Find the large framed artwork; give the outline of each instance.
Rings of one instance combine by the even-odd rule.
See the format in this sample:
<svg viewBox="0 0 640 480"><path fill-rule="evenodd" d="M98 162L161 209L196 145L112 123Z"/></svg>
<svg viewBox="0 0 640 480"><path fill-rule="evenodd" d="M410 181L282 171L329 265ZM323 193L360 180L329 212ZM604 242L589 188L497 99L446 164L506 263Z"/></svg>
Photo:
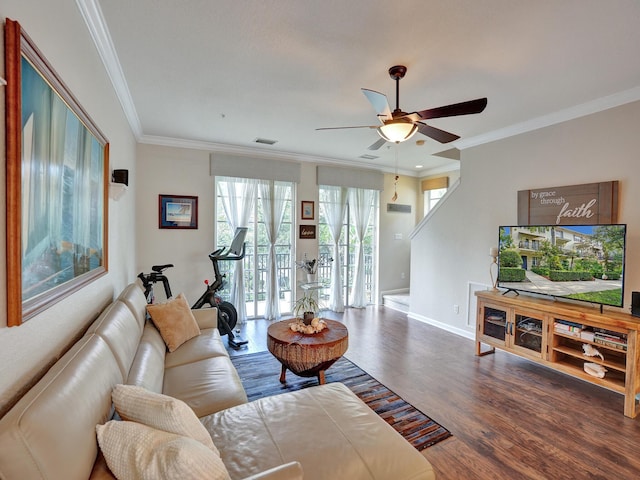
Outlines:
<svg viewBox="0 0 640 480"><path fill-rule="evenodd" d="M183 196L159 194L159 229L198 229L198 196Z"/></svg>
<svg viewBox="0 0 640 480"><path fill-rule="evenodd" d="M6 18L5 29L6 112L7 302L7 322L9 326L16 326L103 275L107 272L108 178L108 141L22 28L18 22Z"/></svg>

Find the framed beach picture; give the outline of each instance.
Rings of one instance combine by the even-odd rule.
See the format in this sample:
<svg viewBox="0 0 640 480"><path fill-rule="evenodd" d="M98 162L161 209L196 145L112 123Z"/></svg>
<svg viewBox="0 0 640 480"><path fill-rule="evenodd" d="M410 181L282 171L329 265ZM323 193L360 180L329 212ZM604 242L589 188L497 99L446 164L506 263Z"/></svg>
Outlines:
<svg viewBox="0 0 640 480"><path fill-rule="evenodd" d="M159 194L159 229L198 229L198 196L183 196Z"/></svg>
<svg viewBox="0 0 640 480"><path fill-rule="evenodd" d="M313 220L314 218L314 202L312 201L301 201L301 219L306 220Z"/></svg>
<svg viewBox="0 0 640 480"><path fill-rule="evenodd" d="M109 146L108 141L37 47L16 21L5 19L6 108L6 214L7 322L8 326L17 326L107 273Z"/></svg>

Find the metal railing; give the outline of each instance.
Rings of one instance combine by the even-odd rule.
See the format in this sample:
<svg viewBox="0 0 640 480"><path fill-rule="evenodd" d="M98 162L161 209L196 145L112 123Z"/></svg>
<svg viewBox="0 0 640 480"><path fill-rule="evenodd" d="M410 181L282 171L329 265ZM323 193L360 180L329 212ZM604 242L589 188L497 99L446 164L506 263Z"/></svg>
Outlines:
<svg viewBox="0 0 640 480"><path fill-rule="evenodd" d="M268 270L268 253L260 253L256 255L253 248L248 246L243 261L245 292L245 301L248 305L266 301L266 289ZM276 260L277 276L279 284L279 298L283 300L293 298L294 283L292 262L290 251L278 253L278 249L289 249L288 245L276 246ZM343 295L348 306L350 292L355 274L355 253L350 253L346 263L344 259L344 251L342 256ZM320 265L317 272L317 280L329 284L331 280L332 264L328 251L332 250L332 246L321 244L319 257ZM365 253L365 288L367 301L373 303L374 270L373 256ZM235 266L235 262L220 262L220 273L226 275L225 288L218 293L224 299L229 301ZM252 305L247 312L256 310ZM259 246L259 250L268 248Z"/></svg>

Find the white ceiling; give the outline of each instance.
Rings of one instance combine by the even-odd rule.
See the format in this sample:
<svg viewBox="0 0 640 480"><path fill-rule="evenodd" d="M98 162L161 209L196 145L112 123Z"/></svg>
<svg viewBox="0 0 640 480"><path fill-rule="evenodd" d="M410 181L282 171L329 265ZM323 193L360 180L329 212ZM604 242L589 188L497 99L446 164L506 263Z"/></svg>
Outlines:
<svg viewBox="0 0 640 480"><path fill-rule="evenodd" d="M238 153L359 164L394 171L396 159L402 172L415 175L451 168L456 162L432 154L455 147L463 148L640 99L640 3L636 0L349 0L77 0L107 67L132 127L140 142L179 145ZM386 93L391 107L395 108L395 85L387 73L390 65L405 64L409 71L400 84L400 108L409 112L488 96L488 106L482 114L428 121L431 125L460 135L462 139L446 146L419 134L402 144L372 152L366 148L379 138L373 129L315 131L318 127L376 125L375 112L359 89L363 87ZM254 144L256 137L277 140L273 146ZM362 154L380 155L374 160L359 159ZM415 145L418 139L426 140L423 146Z"/></svg>

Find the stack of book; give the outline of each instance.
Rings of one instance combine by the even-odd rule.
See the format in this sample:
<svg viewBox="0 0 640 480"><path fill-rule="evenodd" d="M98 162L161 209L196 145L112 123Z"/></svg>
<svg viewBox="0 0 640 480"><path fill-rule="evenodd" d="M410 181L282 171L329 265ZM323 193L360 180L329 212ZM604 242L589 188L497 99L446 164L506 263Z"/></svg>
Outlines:
<svg viewBox="0 0 640 480"><path fill-rule="evenodd" d="M591 341L589 342L594 342L594 332L589 326L582 331L581 330L580 335L581 339Z"/></svg>
<svg viewBox="0 0 640 480"><path fill-rule="evenodd" d="M594 330L594 343L595 343L612 348L623 351L627 351L627 335L622 333L612 331L598 328Z"/></svg>
<svg viewBox="0 0 640 480"><path fill-rule="evenodd" d="M580 337L582 332L584 328L584 325L577 323L565 320L560 319L556 319L554 323L554 328L555 332L567 335L576 337Z"/></svg>

